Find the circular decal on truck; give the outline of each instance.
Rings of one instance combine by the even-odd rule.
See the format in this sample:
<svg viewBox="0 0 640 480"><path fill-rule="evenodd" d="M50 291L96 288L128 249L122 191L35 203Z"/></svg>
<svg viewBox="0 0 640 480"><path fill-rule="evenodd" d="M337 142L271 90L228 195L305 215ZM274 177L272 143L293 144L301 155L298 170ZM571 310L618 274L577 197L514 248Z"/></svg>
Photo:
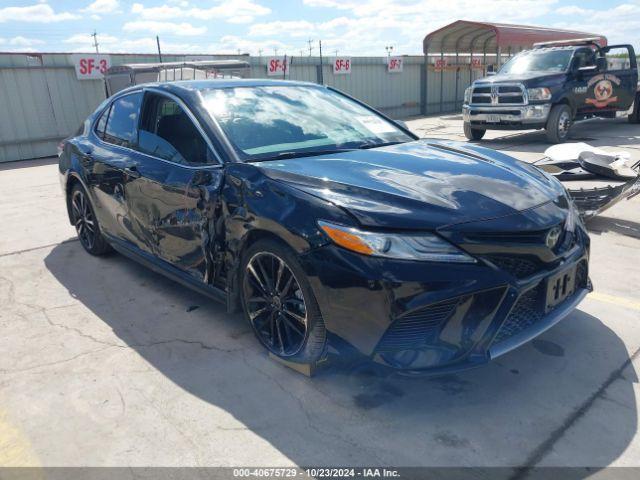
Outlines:
<svg viewBox="0 0 640 480"><path fill-rule="evenodd" d="M596 100L601 101L599 102L605 101L611 97L613 93L613 86L609 80L602 80L596 84L594 89L594 93Z"/></svg>
<svg viewBox="0 0 640 480"><path fill-rule="evenodd" d="M586 103L591 104L598 108L602 108L618 100L617 96L613 96L614 92L614 85L620 85L620 79L614 75L608 74L598 75L592 78L588 83L588 88L593 86L593 98L586 98Z"/></svg>

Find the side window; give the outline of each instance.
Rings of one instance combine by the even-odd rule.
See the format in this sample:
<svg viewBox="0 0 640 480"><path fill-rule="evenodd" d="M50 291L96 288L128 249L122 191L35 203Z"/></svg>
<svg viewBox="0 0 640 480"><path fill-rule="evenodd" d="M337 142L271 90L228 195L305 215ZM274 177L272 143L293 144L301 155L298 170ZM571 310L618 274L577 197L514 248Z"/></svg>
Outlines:
<svg viewBox="0 0 640 480"><path fill-rule="evenodd" d="M101 138L104 138L104 134L108 116L109 116L110 107L105 109L101 115L101 116L96 124L95 131L97 135Z"/></svg>
<svg viewBox="0 0 640 480"><path fill-rule="evenodd" d="M579 68L591 66L595 66L595 53L590 49L584 49L576 52L575 55L576 68Z"/></svg>
<svg viewBox="0 0 640 480"><path fill-rule="evenodd" d="M111 143L122 146L129 147L135 146L137 142L137 133L139 113L143 94L140 91L120 98L113 102L105 129L104 140Z"/></svg>
<svg viewBox="0 0 640 480"><path fill-rule="evenodd" d="M178 163L194 165L213 164L217 162L207 145L204 139L190 118L177 103L170 98L155 94L147 93L144 104L143 113L139 136L138 149L145 153Z"/></svg>

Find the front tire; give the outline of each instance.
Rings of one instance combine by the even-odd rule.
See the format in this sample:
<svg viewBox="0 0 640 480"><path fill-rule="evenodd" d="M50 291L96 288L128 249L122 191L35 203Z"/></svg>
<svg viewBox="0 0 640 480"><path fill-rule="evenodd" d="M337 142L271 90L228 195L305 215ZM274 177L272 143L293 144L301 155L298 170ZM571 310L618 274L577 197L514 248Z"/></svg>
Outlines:
<svg viewBox="0 0 640 480"><path fill-rule="evenodd" d="M640 93L637 93L634 100L633 107L631 112L628 116L628 121L632 124L636 124L640 123Z"/></svg>
<svg viewBox="0 0 640 480"><path fill-rule="evenodd" d="M327 342L325 326L316 299L306 275L292 250L273 240L260 240L251 246L243 255L241 279L241 297L244 314L258 340L273 354L283 359L300 363L312 363L318 361L324 354Z"/></svg>
<svg viewBox="0 0 640 480"><path fill-rule="evenodd" d="M70 194L71 219L76 231L79 240L84 249L90 254L96 256L101 256L111 251L111 247L101 233L100 226L94 212L93 208L86 192L80 184L76 183L73 187Z"/></svg>
<svg viewBox="0 0 640 480"><path fill-rule="evenodd" d="M565 142L569 137L569 131L572 125L572 112L570 107L565 104L560 104L552 107L546 126L546 136L549 143L556 144Z"/></svg>
<svg viewBox="0 0 640 480"><path fill-rule="evenodd" d="M464 134L468 140L481 140L484 136L486 132L486 129L473 128L469 122L464 122L463 126Z"/></svg>

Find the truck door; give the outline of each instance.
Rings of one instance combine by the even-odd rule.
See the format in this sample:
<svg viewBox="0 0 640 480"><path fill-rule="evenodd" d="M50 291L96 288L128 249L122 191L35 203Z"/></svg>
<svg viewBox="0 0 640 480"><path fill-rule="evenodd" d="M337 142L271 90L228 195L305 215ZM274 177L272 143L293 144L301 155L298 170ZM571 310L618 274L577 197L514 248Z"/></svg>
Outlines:
<svg viewBox="0 0 640 480"><path fill-rule="evenodd" d="M631 45L613 45L601 49L603 57L598 58L598 73L591 77L587 83L587 89L584 110L594 113L622 111L628 110L634 99L638 78L637 62L635 57L635 53Z"/></svg>
<svg viewBox="0 0 640 480"><path fill-rule="evenodd" d="M598 75L596 55L593 49L589 48L582 48L575 51L572 62L571 89L578 118L579 117L594 110L594 106L587 102L589 83L593 77Z"/></svg>

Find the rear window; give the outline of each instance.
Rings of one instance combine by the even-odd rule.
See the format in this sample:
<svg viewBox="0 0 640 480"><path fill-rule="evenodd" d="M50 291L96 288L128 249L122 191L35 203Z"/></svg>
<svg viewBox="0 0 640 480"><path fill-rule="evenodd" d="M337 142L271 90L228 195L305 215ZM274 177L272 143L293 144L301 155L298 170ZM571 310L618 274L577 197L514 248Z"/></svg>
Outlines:
<svg viewBox="0 0 640 480"><path fill-rule="evenodd" d="M108 118L104 135L104 140L111 143L127 147L133 147L137 142L137 131L140 108L143 96L142 92L136 92L120 98L113 102Z"/></svg>

